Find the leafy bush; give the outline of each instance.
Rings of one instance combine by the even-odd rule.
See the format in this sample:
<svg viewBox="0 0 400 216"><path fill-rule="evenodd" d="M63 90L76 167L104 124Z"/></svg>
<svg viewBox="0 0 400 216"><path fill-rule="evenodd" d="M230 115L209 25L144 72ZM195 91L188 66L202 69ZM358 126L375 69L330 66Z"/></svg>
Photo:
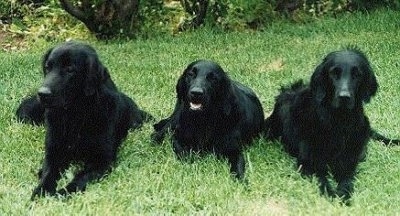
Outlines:
<svg viewBox="0 0 400 216"><path fill-rule="evenodd" d="M182 31L206 25L216 29L230 30L262 29L269 24L282 18L298 22L304 22L326 16L336 15L344 12L361 10L366 11L381 7L400 8L399 0L281 0L162 0L147 0L140 2L138 14L130 35L142 37L152 37L162 34L171 34L171 32ZM66 13L59 5L59 0L0 0L0 22L5 30L16 36L27 38L31 40L63 40L70 37L77 38L88 38L93 36L83 23ZM94 8L106 0L87 0Z"/></svg>
<svg viewBox="0 0 400 216"><path fill-rule="evenodd" d="M138 27L138 20L139 0L87 0L59 0L62 8L74 17L84 23L87 28L99 39L109 39L119 37L126 38L124 37L130 38L134 36Z"/></svg>
<svg viewBox="0 0 400 216"><path fill-rule="evenodd" d="M247 23L251 23L262 15L258 16L256 14L260 12L259 8L263 8L262 11L266 11L261 4L261 0L248 0L250 1L242 0L203 0L180 0L181 4L186 13L186 15L181 23L180 22L179 30L183 30L200 27L206 25L213 27L221 27L224 29L242 29L247 27Z"/></svg>
<svg viewBox="0 0 400 216"><path fill-rule="evenodd" d="M381 7L388 7L394 9L398 9L400 4L398 0L374 0L370 1L366 0L211 0L207 1L197 0L181 0L181 2L189 2L191 5L202 4L200 3L208 4L207 14L200 14L205 18L201 25L218 26L227 29L239 30L248 29L259 29L278 19L284 18L298 22L305 22L311 19L327 16L335 15L349 11L372 10ZM186 21L189 23L200 16L196 10L186 10ZM182 3L183 8L187 8L183 3ZM188 26L196 27L196 25L190 25Z"/></svg>
<svg viewBox="0 0 400 216"><path fill-rule="evenodd" d="M275 2L266 0L234 0L232 1L225 1L226 9L225 8L226 13L224 17L220 17L219 22L224 29L232 29L237 30L249 28L254 29L260 28L277 17L277 13L274 9Z"/></svg>
<svg viewBox="0 0 400 216"><path fill-rule="evenodd" d="M13 0L0 0L0 19L2 23L10 23L13 19L14 18L19 18L23 16L24 12L25 12L29 11L26 9L30 7L30 5L28 4L22 4L21 2Z"/></svg>
<svg viewBox="0 0 400 216"><path fill-rule="evenodd" d="M13 36L23 37L26 39L34 41L41 40L64 40L68 38L78 38L82 39L89 38L93 38L93 35L82 22L70 15L60 7L59 0L44 0L43 4L35 7L31 4L22 5L17 3L10 4L8 0L0 0L1 11L1 15L10 13L11 8L17 8L12 16L4 17L4 24L8 19L5 29L13 34ZM141 2L139 9L138 19L133 28L132 36L150 37L159 34L166 34L171 32L171 27L176 13L172 10L165 8L163 0L150 0ZM104 1L102 0L92 1L94 7Z"/></svg>
<svg viewBox="0 0 400 216"><path fill-rule="evenodd" d="M377 8L383 7L387 7L393 9L399 9L400 7L400 1L398 0L351 0L348 6L349 6L348 9L354 11L360 10L365 11L371 10Z"/></svg>
<svg viewBox="0 0 400 216"><path fill-rule="evenodd" d="M139 6L139 17L138 36L143 37L153 37L160 34L165 34L170 33L170 29L171 21L173 18L174 12L173 14L173 9L164 7L164 0L146 0L141 2Z"/></svg>
<svg viewBox="0 0 400 216"><path fill-rule="evenodd" d="M90 35L83 25L59 7L57 0L44 0L42 4L20 4L16 2L11 2L13 14L9 16L9 20L5 26L5 29L13 35L13 37L22 37L29 41L36 42L42 40L50 41L53 40L64 40L71 37L76 38L86 38L91 37ZM0 5L5 2L4 0L0 0ZM17 4L18 7L14 9Z"/></svg>
<svg viewBox="0 0 400 216"><path fill-rule="evenodd" d="M322 16L328 14L335 14L348 11L368 11L373 10L377 8L386 7L394 9L399 9L399 0L305 0L303 5L304 10L313 16Z"/></svg>

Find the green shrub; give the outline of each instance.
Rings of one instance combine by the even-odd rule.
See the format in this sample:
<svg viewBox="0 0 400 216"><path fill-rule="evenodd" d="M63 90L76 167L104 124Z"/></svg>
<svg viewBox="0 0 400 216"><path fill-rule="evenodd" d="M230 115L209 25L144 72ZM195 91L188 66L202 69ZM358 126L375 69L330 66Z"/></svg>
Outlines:
<svg viewBox="0 0 400 216"><path fill-rule="evenodd" d="M351 0L349 4L349 9L355 11L359 10L363 11L367 11L378 8L385 7L397 10L398 9L400 8L400 1L398 0Z"/></svg>
<svg viewBox="0 0 400 216"><path fill-rule="evenodd" d="M341 13L357 11L367 11L382 7L396 9L400 8L399 0L273 0L182 0L180 5L178 1L166 0L147 0L140 1L138 19L133 35L146 38L185 30L205 25L215 29L240 31L250 29L261 29L277 20L283 19L301 23L327 16L334 16ZM0 0L0 22L5 30L16 36L35 41L42 40L63 40L69 38L78 38L82 39L93 37L84 24L61 9L58 0ZM206 13L199 17L197 8L186 8L183 1L194 6L199 3L206 4ZM92 0L94 6L104 0ZM173 4L173 6L165 6Z"/></svg>
<svg viewBox="0 0 400 216"><path fill-rule="evenodd" d="M346 10L348 6L348 0L305 0L303 7L304 12L314 17L319 17L325 15L330 15L340 13L346 11Z"/></svg>
<svg viewBox="0 0 400 216"><path fill-rule="evenodd" d="M171 17L169 16L168 9L164 7L164 0L148 0L146 1L141 1L139 7L139 18L138 35L141 37L150 37L161 34L165 34L170 32L169 26L171 21Z"/></svg>
<svg viewBox="0 0 400 216"><path fill-rule="evenodd" d="M400 4L398 0L374 0L370 1L366 0L209 0L208 3L207 13L204 20L204 25L215 27L220 27L223 29L235 30L254 29L259 29L273 22L282 18L302 23L317 18L328 16L334 16L341 13L356 11L365 11L372 10L377 8L386 7L394 9L398 9ZM199 15L191 11L187 11L186 18L189 22ZM195 0L186 0L186 2L197 3L205 1Z"/></svg>
<svg viewBox="0 0 400 216"><path fill-rule="evenodd" d="M273 1L261 0L212 0L208 1L192 0L185 0L185 4L181 3L186 12L185 21L181 24L180 28L183 30L190 28L194 28L205 25L213 27L221 28L225 30L243 30L249 28L257 29L273 19L277 15L273 7L274 3ZM202 13L204 8L206 8L206 14L197 14Z"/></svg>
<svg viewBox="0 0 400 216"><path fill-rule="evenodd" d="M17 18L22 16L24 10L25 11L26 11L25 7L30 7L27 5L23 5L20 3L14 0L0 0L0 18L3 23L10 23L15 16Z"/></svg>
<svg viewBox="0 0 400 216"><path fill-rule="evenodd" d="M305 0L303 7L306 12L313 16L319 16L335 14L343 12L362 11L368 11L373 10L379 8L385 7L393 9L399 9L399 0Z"/></svg>
<svg viewBox="0 0 400 216"><path fill-rule="evenodd" d="M226 5L226 13L224 17L220 17L219 21L224 29L230 29L237 30L249 28L254 29L258 29L264 26L268 23L272 22L276 18L278 14L274 9L275 2L266 0L235 0L231 1L225 1L224 5Z"/></svg>
<svg viewBox="0 0 400 216"><path fill-rule="evenodd" d="M9 21L6 26L6 30L10 32L15 37L22 37L29 41L36 42L42 40L48 41L57 40L64 40L68 38L87 38L91 36L80 22L72 17L59 7L57 0L45 0L42 5L26 4L12 3L12 7L17 6L10 17ZM0 0L0 2L4 2L4 0Z"/></svg>

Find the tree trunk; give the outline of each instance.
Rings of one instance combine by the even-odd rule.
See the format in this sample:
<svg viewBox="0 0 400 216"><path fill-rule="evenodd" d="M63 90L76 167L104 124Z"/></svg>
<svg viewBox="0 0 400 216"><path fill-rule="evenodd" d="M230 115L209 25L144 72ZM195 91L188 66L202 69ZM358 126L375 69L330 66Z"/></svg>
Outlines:
<svg viewBox="0 0 400 216"><path fill-rule="evenodd" d="M76 18L84 23L87 28L93 33L95 34L98 39L107 39L117 37L133 37L138 23L139 0L101 0L96 3L92 0L81 0L79 5L78 1L70 0L59 0L63 9Z"/></svg>

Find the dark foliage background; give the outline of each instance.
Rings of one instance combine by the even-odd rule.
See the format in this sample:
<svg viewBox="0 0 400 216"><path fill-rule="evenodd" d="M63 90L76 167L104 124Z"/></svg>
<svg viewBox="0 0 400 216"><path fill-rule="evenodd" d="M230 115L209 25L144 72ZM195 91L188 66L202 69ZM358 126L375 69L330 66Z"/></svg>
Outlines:
<svg viewBox="0 0 400 216"><path fill-rule="evenodd" d="M269 26L273 22L284 20L301 24L328 16L337 16L344 13L351 13L355 11L361 11L366 12L384 7L396 10L400 8L399 0L182 0L178 1L166 0L149 0L143 1L135 0L140 5L137 11L133 11L135 19L129 23L115 25L107 23L106 31L100 31L96 32L92 29L88 29L83 23L65 11L58 0L0 0L0 21L1 26L0 33L7 34L9 38L26 38L34 40L60 40L72 37L105 39L116 38L129 39L141 37L143 38L152 37L162 34L173 34L205 26L218 30L233 31L261 30ZM75 5L90 4L95 8L99 6L116 4L119 0L67 0ZM124 25L133 25L129 30L123 29ZM93 9L92 13L100 14L100 9ZM109 16L104 19L112 20ZM105 25L100 23L95 25Z"/></svg>

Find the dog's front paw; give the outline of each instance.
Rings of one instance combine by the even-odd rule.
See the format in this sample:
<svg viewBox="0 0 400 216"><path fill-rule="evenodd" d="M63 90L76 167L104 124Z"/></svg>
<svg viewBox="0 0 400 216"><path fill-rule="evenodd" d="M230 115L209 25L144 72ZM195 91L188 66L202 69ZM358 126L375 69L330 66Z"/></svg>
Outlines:
<svg viewBox="0 0 400 216"><path fill-rule="evenodd" d="M57 195L58 194L62 196L66 196L70 195L79 191L84 191L86 188L86 183L80 182L71 181L66 187L61 189L57 191Z"/></svg>
<svg viewBox="0 0 400 216"><path fill-rule="evenodd" d="M160 132L155 132L151 134L151 141L155 144L161 144L164 138L164 134Z"/></svg>
<svg viewBox="0 0 400 216"><path fill-rule="evenodd" d="M181 160L185 158L189 155L189 150L182 145L181 145L179 141L175 139L172 140L173 146L173 150L178 159Z"/></svg>
<svg viewBox="0 0 400 216"><path fill-rule="evenodd" d="M345 179L347 180L342 180L339 184L337 188L336 195L342 199L342 200L346 202L347 201L350 199L353 191L354 186L353 185L352 179Z"/></svg>
<svg viewBox="0 0 400 216"><path fill-rule="evenodd" d="M321 195L326 195L328 197L333 198L335 196L335 192L334 190L329 183L321 183L319 187Z"/></svg>
<svg viewBox="0 0 400 216"><path fill-rule="evenodd" d="M32 202L36 197L43 197L47 194L52 195L54 195L55 191L51 191L47 190L41 185L38 186L34 189L32 193L31 198Z"/></svg>
<svg viewBox="0 0 400 216"><path fill-rule="evenodd" d="M343 191L337 191L336 194L336 196L340 198L340 203L344 205L349 206L351 205L351 193L350 193Z"/></svg>
<svg viewBox="0 0 400 216"><path fill-rule="evenodd" d="M351 205L351 201L350 200L352 193L351 194L352 189L348 188L339 188L339 186L336 192L336 195L340 198L342 203L347 206Z"/></svg>

